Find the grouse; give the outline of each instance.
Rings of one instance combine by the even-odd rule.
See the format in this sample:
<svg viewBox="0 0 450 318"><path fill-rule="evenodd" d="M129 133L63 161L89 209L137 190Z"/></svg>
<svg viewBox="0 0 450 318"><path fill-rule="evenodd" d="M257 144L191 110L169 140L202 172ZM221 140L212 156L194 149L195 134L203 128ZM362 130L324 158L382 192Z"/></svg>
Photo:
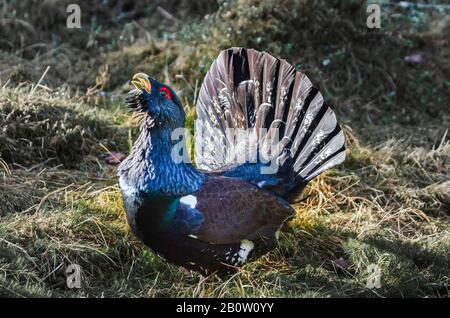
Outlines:
<svg viewBox="0 0 450 318"><path fill-rule="evenodd" d="M281 226L295 215L295 211L290 204L297 200L308 181L345 160L345 138L334 113L324 102L323 97L306 76L284 60L276 58L265 52L242 48L231 48L221 52L208 71L200 90L196 107L195 166L190 162L182 130L185 126L186 115L182 104L176 94L170 87L143 73L136 74L131 81L135 88L128 95L126 103L129 108L141 115L142 122L139 136L133 145L130 153L118 168L119 183L128 222L133 233L159 256L172 263L206 274L212 273L227 274L275 248Z"/></svg>

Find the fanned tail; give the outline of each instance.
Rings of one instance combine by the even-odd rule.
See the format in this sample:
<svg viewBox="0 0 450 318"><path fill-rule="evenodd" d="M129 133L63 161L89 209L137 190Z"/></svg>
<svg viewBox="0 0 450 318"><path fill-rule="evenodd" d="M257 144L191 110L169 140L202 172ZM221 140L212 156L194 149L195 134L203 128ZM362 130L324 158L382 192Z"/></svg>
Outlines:
<svg viewBox="0 0 450 318"><path fill-rule="evenodd" d="M279 165L275 175L277 182L271 183L281 195L290 196L298 192L310 180L326 170L344 161L345 157L345 137L337 122L334 112L326 105L320 92L314 88L306 75L298 71L284 60L277 59L269 54L251 49L233 48L221 52L210 68L201 87L197 107L198 118L195 129L202 132L202 138L196 138L195 158L199 168L211 171L233 169L237 171L234 167L245 166L244 171L252 176L239 175L257 183L268 179L267 175L255 174L251 167L258 167L262 165L254 162L259 159L273 160ZM237 139L228 133L230 128L248 132L247 142ZM241 161L243 157L254 164L246 164ZM277 148L272 148L275 139Z"/></svg>

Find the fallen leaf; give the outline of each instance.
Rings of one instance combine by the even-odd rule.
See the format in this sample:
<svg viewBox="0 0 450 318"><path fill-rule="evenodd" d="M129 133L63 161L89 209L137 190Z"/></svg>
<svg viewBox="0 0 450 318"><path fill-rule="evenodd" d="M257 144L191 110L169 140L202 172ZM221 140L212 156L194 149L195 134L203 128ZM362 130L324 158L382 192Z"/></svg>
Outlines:
<svg viewBox="0 0 450 318"><path fill-rule="evenodd" d="M110 164L111 165L117 165L121 163L121 162L125 157L125 155L119 152L110 152L106 154L105 159L106 163Z"/></svg>
<svg viewBox="0 0 450 318"><path fill-rule="evenodd" d="M340 259L335 260L335 264L342 269L345 270L349 267L349 262L342 257L338 258Z"/></svg>

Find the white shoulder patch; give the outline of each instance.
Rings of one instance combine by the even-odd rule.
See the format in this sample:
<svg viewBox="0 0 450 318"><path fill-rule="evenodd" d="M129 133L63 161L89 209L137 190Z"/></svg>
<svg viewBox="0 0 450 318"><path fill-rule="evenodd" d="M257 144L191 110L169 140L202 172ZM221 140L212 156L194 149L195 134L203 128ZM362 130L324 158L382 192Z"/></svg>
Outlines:
<svg viewBox="0 0 450 318"><path fill-rule="evenodd" d="M244 239L245 240L242 240L240 245L240 249L238 253L238 262L242 264L245 263L250 252L254 247L254 243L252 241Z"/></svg>
<svg viewBox="0 0 450 318"><path fill-rule="evenodd" d="M191 208L195 208L197 204L197 198L195 196L191 195L189 195L181 197L180 202L191 207Z"/></svg>

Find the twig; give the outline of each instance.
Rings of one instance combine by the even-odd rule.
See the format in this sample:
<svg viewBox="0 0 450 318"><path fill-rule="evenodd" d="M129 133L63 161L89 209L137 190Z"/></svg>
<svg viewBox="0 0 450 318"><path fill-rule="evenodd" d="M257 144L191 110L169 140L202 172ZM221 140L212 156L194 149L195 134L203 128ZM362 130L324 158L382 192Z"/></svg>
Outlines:
<svg viewBox="0 0 450 318"><path fill-rule="evenodd" d="M50 68L50 66L47 66L46 70L44 72L39 80L35 86L34 85L29 95L29 97L33 95L33 94L39 85L40 87L41 85L41 83L46 75Z"/></svg>
<svg viewBox="0 0 450 318"><path fill-rule="evenodd" d="M448 131L448 130L447 128L443 136L439 145L436 150L443 148L445 144L446 138Z"/></svg>
<svg viewBox="0 0 450 318"><path fill-rule="evenodd" d="M18 249L25 254L28 259L32 262L35 267L39 267L38 266L32 257L28 254L26 250L20 246L9 241L5 239L0 237L0 241L2 241Z"/></svg>
<svg viewBox="0 0 450 318"><path fill-rule="evenodd" d="M44 196L41 200L39 204L31 206L31 207L21 212L21 214L24 214L30 211L34 208L36 207L36 209L35 213L37 213L40 209L46 200L53 195L63 191L73 186L75 184L73 183L70 184L64 187L51 192Z"/></svg>
<svg viewBox="0 0 450 318"><path fill-rule="evenodd" d="M179 22L180 24L180 20L179 20L170 13L161 7L159 5L157 8L157 11L163 15L166 18L173 21L178 24Z"/></svg>

